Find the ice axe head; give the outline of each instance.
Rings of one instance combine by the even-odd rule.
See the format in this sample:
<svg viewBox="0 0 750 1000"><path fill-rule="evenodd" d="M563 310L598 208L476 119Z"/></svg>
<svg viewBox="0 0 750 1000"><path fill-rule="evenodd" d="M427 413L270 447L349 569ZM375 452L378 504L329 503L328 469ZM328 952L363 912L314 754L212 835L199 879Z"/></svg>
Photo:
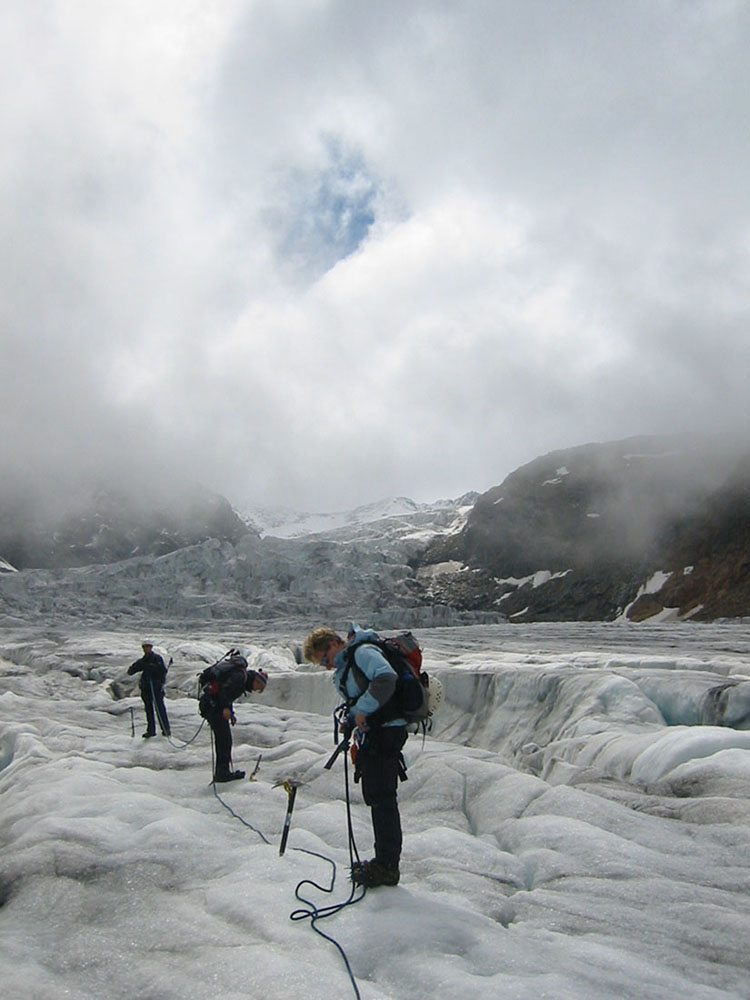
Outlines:
<svg viewBox="0 0 750 1000"><path fill-rule="evenodd" d="M292 790L297 788L303 783L297 779L290 778L288 779L280 779L274 783L273 787L283 787L288 794L291 794Z"/></svg>

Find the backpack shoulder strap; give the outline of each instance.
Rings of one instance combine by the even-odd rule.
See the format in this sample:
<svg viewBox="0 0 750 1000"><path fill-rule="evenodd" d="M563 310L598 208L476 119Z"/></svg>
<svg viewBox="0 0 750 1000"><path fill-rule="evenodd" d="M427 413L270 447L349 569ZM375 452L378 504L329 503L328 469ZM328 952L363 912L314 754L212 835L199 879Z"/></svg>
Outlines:
<svg viewBox="0 0 750 1000"><path fill-rule="evenodd" d="M345 695L347 700L347 704L350 705L356 701L359 695L352 697L346 695L346 683L349 673L353 671L360 695L370 683L368 679L356 662L355 655L356 650L364 645L372 645L377 646L376 642L369 640L347 646L344 651L345 667L340 679L340 687Z"/></svg>

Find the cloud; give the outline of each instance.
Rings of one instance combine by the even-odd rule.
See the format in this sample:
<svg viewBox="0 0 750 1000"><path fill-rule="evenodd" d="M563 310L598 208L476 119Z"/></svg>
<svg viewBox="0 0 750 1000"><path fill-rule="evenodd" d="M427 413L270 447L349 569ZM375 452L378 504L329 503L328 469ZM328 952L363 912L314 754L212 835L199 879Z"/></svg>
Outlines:
<svg viewBox="0 0 750 1000"><path fill-rule="evenodd" d="M19 1L6 5L3 49L1 298L4 450L4 481L79 479L95 471L130 479L145 467L162 479L201 481L233 498L329 510L395 493L427 499L487 488L539 453L588 441L667 431L747 429L750 224L747 46L750 16L745 4L709 0L551 5L545 2L452 4L302 0L287 4L133 3L124 8L50 1L43 17Z"/></svg>

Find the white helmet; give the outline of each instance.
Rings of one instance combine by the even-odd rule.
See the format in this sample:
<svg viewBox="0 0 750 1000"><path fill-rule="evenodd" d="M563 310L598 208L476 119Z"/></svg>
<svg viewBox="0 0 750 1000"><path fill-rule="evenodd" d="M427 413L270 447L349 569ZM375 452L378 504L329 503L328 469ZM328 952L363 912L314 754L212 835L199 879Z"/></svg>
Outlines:
<svg viewBox="0 0 750 1000"><path fill-rule="evenodd" d="M444 698L444 690L442 682L432 674L429 679L428 698L428 709L430 715L434 715L440 707Z"/></svg>

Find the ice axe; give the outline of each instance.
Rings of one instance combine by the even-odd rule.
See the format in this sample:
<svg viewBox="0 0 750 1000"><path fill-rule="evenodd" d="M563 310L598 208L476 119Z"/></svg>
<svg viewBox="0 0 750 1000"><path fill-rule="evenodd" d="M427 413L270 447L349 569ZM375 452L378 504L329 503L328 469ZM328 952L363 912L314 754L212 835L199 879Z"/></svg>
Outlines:
<svg viewBox="0 0 750 1000"><path fill-rule="evenodd" d="M325 764L323 769L330 770L341 752L345 752L348 748L350 743L352 731L352 726L347 724L342 727L343 737Z"/></svg>
<svg viewBox="0 0 750 1000"><path fill-rule="evenodd" d="M295 780L285 780L276 784L282 785L286 791L288 796L287 808L281 840L279 851L279 855L283 856L286 846L290 829L291 819L295 801L296 795L300 782Z"/></svg>

